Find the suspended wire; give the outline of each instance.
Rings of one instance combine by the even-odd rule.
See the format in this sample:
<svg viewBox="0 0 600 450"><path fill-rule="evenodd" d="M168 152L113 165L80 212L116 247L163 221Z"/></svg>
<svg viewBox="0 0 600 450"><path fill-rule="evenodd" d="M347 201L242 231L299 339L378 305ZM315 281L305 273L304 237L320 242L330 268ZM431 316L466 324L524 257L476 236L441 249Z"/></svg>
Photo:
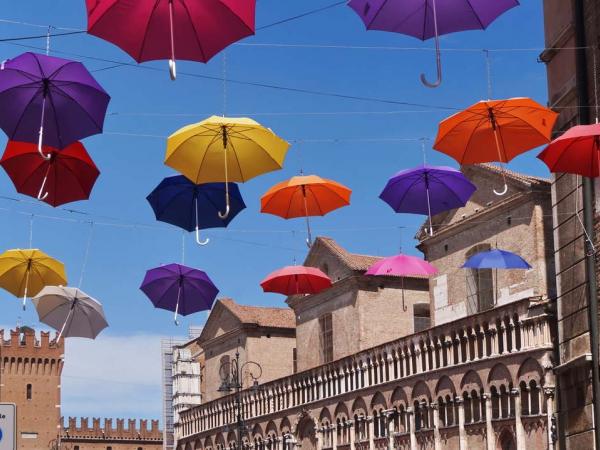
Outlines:
<svg viewBox="0 0 600 450"><path fill-rule="evenodd" d="M80 277L78 285L78 288L81 289L89 256L89 254L91 245L94 232L94 222L90 220L90 231L88 237L84 254L84 257L81 270Z"/></svg>
<svg viewBox="0 0 600 450"><path fill-rule="evenodd" d="M274 22L273 23L256 28L257 32L258 31L266 29L286 23L302 18L322 12L347 3L347 0L342 0L344 1L339 1L329 5L315 9L284 19Z"/></svg>
<svg viewBox="0 0 600 450"><path fill-rule="evenodd" d="M45 33L44 35L24 36L20 37L4 38L0 38L0 42L14 42L19 41L39 39L46 38L47 36ZM52 38L56 37L76 35L87 33L84 31L72 31L74 32L56 33L51 35Z"/></svg>

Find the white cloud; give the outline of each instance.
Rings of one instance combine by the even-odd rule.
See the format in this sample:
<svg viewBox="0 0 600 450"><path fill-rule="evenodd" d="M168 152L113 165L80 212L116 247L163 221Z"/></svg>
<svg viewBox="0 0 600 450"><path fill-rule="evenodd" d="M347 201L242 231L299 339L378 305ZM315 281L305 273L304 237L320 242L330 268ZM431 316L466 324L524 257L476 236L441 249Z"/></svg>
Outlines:
<svg viewBox="0 0 600 450"><path fill-rule="evenodd" d="M162 417L161 364L160 344L161 336L148 334L130 335L132 336L100 335L96 340L78 339L72 338L67 340L62 382L62 416L145 418L158 419Z"/></svg>

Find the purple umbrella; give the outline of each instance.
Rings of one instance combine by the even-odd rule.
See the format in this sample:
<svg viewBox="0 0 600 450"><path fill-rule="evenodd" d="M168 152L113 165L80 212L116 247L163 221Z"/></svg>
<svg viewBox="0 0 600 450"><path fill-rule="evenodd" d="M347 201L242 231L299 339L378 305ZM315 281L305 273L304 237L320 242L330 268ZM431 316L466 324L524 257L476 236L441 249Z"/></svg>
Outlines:
<svg viewBox="0 0 600 450"><path fill-rule="evenodd" d="M4 105L0 112L0 126L13 141L37 143L39 154L49 161L50 156L43 153L42 144L61 149L78 140L102 131L104 119L110 97L80 62L28 52L8 61L4 61L0 66L0 104Z"/></svg>
<svg viewBox="0 0 600 450"><path fill-rule="evenodd" d="M430 234L433 235L432 224L432 216L441 212L464 206L477 188L458 170L450 167L440 166L430 166L425 164L416 168L400 171L389 180L379 197L388 204L398 213L407 213L428 215L429 221Z"/></svg>
<svg viewBox="0 0 600 450"><path fill-rule="evenodd" d="M442 76L439 36L445 34L460 31L486 28L500 15L509 9L519 5L519 0L350 0L349 5L360 17L368 30L377 30L395 32L404 34L425 40L435 37L437 72L437 80L433 83L428 82L422 73L421 80L427 87L436 87L440 85Z"/></svg>
<svg viewBox="0 0 600 450"><path fill-rule="evenodd" d="M140 288L148 297L157 308L174 311L175 315L175 323L178 324L177 319L178 313L184 316L197 312L210 309L219 291L205 272L178 264L170 264L148 270Z"/></svg>

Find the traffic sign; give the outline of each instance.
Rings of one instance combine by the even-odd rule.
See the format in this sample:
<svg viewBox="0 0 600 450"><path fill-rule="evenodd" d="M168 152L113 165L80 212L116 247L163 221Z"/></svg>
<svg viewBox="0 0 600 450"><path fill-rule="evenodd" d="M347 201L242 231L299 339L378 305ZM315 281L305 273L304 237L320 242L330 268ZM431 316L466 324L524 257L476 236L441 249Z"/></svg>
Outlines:
<svg viewBox="0 0 600 450"><path fill-rule="evenodd" d="M12 403L0 403L0 450L16 450L17 446L16 439L16 405Z"/></svg>

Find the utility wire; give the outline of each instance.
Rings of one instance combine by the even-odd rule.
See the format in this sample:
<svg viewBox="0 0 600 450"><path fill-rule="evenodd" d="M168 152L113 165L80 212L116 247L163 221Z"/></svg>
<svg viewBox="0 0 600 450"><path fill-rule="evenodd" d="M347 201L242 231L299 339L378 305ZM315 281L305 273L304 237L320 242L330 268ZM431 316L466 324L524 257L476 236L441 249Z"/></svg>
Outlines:
<svg viewBox="0 0 600 450"><path fill-rule="evenodd" d="M256 28L256 31L258 31L266 29L286 23L302 18L319 13L323 11L331 9L335 7L343 5L347 3L346 0L342 0L344 1L339 1L329 5L308 11L295 16L294 16L274 22L273 23Z"/></svg>

